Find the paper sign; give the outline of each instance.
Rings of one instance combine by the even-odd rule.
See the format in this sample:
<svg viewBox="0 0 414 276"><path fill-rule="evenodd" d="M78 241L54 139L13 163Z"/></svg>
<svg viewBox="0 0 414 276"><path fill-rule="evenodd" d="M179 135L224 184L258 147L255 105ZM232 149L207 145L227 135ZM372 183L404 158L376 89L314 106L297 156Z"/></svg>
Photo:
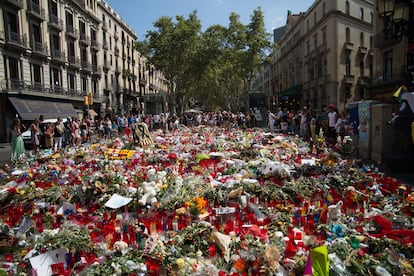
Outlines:
<svg viewBox="0 0 414 276"><path fill-rule="evenodd" d="M29 259L31 264L31 265L36 272L37 275L43 275L47 276L52 275L51 265L54 264L61 263L65 263L65 256L66 250L64 249L55 249L57 250L50 251L46 253L33 257Z"/></svg>
<svg viewBox="0 0 414 276"><path fill-rule="evenodd" d="M126 205L133 200L131 199L133 198L129 198L118 195L119 194L115 194L111 196L111 197L105 204L105 206L114 209L116 209Z"/></svg>
<svg viewBox="0 0 414 276"><path fill-rule="evenodd" d="M135 139L137 139L139 143L142 147L148 146L153 143L148 127L145 123L136 123L131 126L131 127L134 138Z"/></svg>

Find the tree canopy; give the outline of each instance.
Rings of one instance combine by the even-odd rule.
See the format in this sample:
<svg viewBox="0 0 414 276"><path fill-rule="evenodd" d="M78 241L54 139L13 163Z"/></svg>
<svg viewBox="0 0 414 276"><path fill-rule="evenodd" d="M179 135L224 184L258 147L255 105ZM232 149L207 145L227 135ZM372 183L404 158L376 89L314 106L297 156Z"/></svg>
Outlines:
<svg viewBox="0 0 414 276"><path fill-rule="evenodd" d="M161 17L154 24L154 30L148 31L143 41L137 41L135 45L138 51L147 57L149 61L157 70L161 70L170 81L171 101L174 111L181 113L188 105L190 99L196 100L205 110L228 110L237 111L245 109L248 99L247 94L252 78L259 68L265 61L272 46L270 39L271 35L265 31L263 13L259 7L252 12L249 24L245 25L240 22L240 17L235 13L230 13L228 26L215 25L209 26L203 33L201 24L196 11L191 12L188 17L176 16L175 20L171 17Z"/></svg>

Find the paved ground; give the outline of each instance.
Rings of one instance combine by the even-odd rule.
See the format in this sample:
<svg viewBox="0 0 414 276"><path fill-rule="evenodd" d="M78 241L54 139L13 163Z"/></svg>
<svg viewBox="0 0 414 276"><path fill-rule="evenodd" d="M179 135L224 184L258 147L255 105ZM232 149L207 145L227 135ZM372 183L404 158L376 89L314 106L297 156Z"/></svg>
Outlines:
<svg viewBox="0 0 414 276"><path fill-rule="evenodd" d="M379 171L380 171L386 174L384 175L390 176L399 180L406 184L409 184L414 186L414 165L412 162L412 165L413 169L408 171L394 171L390 168L383 165L384 166L379 166ZM0 142L0 165L1 165L10 161L11 152L10 144L6 143L1 144Z"/></svg>

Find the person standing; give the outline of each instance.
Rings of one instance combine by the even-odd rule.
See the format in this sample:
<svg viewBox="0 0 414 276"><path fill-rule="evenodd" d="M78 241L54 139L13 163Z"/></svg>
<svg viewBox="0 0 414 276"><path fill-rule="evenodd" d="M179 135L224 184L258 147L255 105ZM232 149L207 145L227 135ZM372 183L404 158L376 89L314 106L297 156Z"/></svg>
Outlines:
<svg viewBox="0 0 414 276"><path fill-rule="evenodd" d="M52 123L48 123L44 132L45 142L45 148L47 149L51 149L53 147L54 137L54 125L53 127Z"/></svg>
<svg viewBox="0 0 414 276"><path fill-rule="evenodd" d="M10 131L11 131L11 161L16 161L19 157L25 153L25 151L24 142L21 136L22 132L22 127L20 119L16 118Z"/></svg>
<svg viewBox="0 0 414 276"><path fill-rule="evenodd" d="M38 118L36 118L33 123L32 123L30 128L31 134L31 141L33 148L33 153L36 154L39 152L40 144L40 133L39 124L40 122Z"/></svg>
<svg viewBox="0 0 414 276"><path fill-rule="evenodd" d="M277 118L276 115L269 110L268 113L268 125L270 129L270 130L273 134L275 131L275 122Z"/></svg>
<svg viewBox="0 0 414 276"><path fill-rule="evenodd" d="M300 116L300 137L301 137L306 141L308 141L309 135L309 126L308 121L309 123L309 115L307 107L304 107Z"/></svg>
<svg viewBox="0 0 414 276"><path fill-rule="evenodd" d="M338 115L334 108L335 107L331 104L328 108L328 131L327 135L328 137L328 141L333 144L336 142L336 131L335 127Z"/></svg>
<svg viewBox="0 0 414 276"><path fill-rule="evenodd" d="M58 118L56 124L55 122L54 131L54 135L53 140L54 138L54 151L56 152L61 150L62 148L62 137L64 133L64 129L61 118Z"/></svg>

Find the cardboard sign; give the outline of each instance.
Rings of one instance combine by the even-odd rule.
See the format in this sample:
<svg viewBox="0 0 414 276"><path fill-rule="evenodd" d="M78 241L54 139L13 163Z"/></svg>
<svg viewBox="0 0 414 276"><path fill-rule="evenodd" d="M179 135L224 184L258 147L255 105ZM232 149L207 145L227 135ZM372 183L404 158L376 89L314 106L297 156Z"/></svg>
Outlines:
<svg viewBox="0 0 414 276"><path fill-rule="evenodd" d="M112 148L108 148L105 153L105 157L111 160L117 160L128 159L132 159L135 151L133 150L124 150Z"/></svg>
<svg viewBox="0 0 414 276"><path fill-rule="evenodd" d="M153 143L148 127L145 123L136 123L131 126L131 127L134 138L135 139L137 139L139 144L143 147L145 147L150 145Z"/></svg>

